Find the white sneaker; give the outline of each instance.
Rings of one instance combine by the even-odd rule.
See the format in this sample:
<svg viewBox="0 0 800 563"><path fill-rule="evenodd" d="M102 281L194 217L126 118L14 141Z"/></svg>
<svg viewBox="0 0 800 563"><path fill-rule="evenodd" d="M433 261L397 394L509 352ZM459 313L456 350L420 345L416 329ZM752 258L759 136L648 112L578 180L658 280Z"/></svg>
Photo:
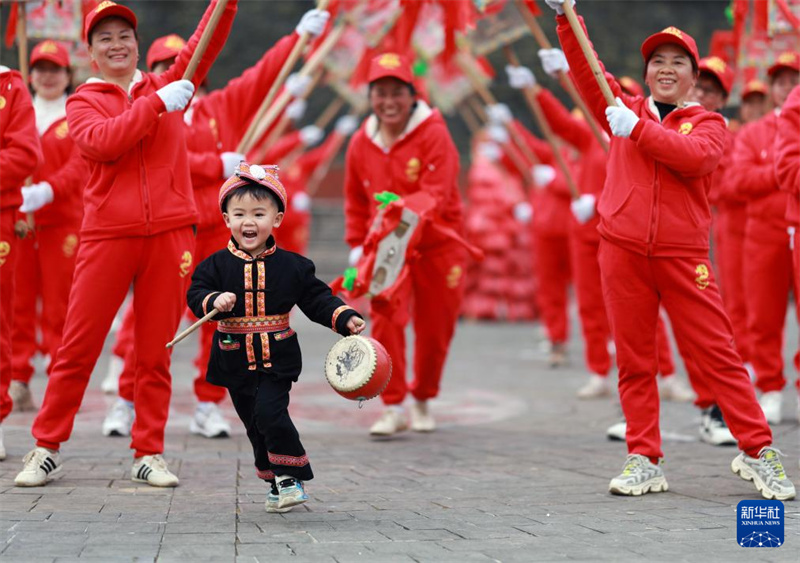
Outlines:
<svg viewBox="0 0 800 563"><path fill-rule="evenodd" d="M176 487L179 483L178 477L169 471L168 467L166 462L160 454L156 454L133 459L135 460L131 470L131 480L135 482L141 482L157 487Z"/></svg>
<svg viewBox="0 0 800 563"><path fill-rule="evenodd" d="M435 421L431 414L430 414L427 401L415 401L410 410L411 424L411 429L417 432L431 432L435 430L436 426Z"/></svg>
<svg viewBox="0 0 800 563"><path fill-rule="evenodd" d="M606 397L611 395L611 389L607 377L603 377L595 374L590 376L588 382L577 391L577 398L586 400Z"/></svg>
<svg viewBox="0 0 800 563"><path fill-rule="evenodd" d="M288 475L276 476L277 489L279 494L277 508L282 509L290 508L297 505L302 504L308 501L308 497L304 489L303 482Z"/></svg>
<svg viewBox="0 0 800 563"><path fill-rule="evenodd" d="M102 429L103 436L130 436L133 423L135 417L135 413L133 404L119 397L109 410L103 422Z"/></svg>
<svg viewBox="0 0 800 563"><path fill-rule="evenodd" d="M768 445L760 450L758 458L752 458L742 452L731 462L731 470L742 478L753 482L757 490L767 499L790 500L795 498L796 492L794 485L787 477L780 459L782 452Z"/></svg>
<svg viewBox="0 0 800 563"><path fill-rule="evenodd" d="M703 411L701 418L700 429L700 434L701 440L709 444L717 446L730 445L736 445L737 441L730 431L726 423L718 406L716 404L710 408Z"/></svg>
<svg viewBox="0 0 800 563"><path fill-rule="evenodd" d="M4 437L3 430L0 426L0 461L2 461L6 459L7 455L6 450L4 444Z"/></svg>
<svg viewBox="0 0 800 563"><path fill-rule="evenodd" d="M669 487L661 467L652 463L647 457L637 454L628 454L621 474L610 481L609 490L612 494L631 496L638 496L649 493L666 492Z"/></svg>
<svg viewBox="0 0 800 563"><path fill-rule="evenodd" d="M16 486L29 487L41 486L45 484L56 475L61 472L62 467L59 453L41 447L37 447L26 455L23 459L24 466L22 471L16 476L14 481Z"/></svg>
<svg viewBox="0 0 800 563"><path fill-rule="evenodd" d="M408 429L408 424L406 420L404 409L389 407L385 411L381 417L374 423L370 429L370 434L377 436L389 436Z"/></svg>
<svg viewBox="0 0 800 563"><path fill-rule="evenodd" d="M608 440L621 441L626 441L626 436L627 424L625 419L624 419L612 425L607 429L606 433Z"/></svg>
<svg viewBox="0 0 800 563"><path fill-rule="evenodd" d="M691 388L685 384L682 380L673 375L661 378L659 388L660 400L678 402L689 402L694 401L695 395Z"/></svg>
<svg viewBox="0 0 800 563"><path fill-rule="evenodd" d="M31 392L28 385L16 380L12 380L9 385L8 393L13 403L13 412L25 412L38 410L33 401Z"/></svg>
<svg viewBox="0 0 800 563"><path fill-rule="evenodd" d="M782 417L781 413L782 401L782 391L770 391L762 394L759 402L766 419L769 424L780 424Z"/></svg>
<svg viewBox="0 0 800 563"><path fill-rule="evenodd" d="M197 407L193 418L190 424L190 432L210 438L224 438L229 437L231 433L231 429L230 425L224 417L217 404L210 402L200 402Z"/></svg>
<svg viewBox="0 0 800 563"><path fill-rule="evenodd" d="M111 394L115 395L118 393L119 383L119 378L124 368L124 359L112 354L109 363L107 373L101 384L101 390L106 394Z"/></svg>

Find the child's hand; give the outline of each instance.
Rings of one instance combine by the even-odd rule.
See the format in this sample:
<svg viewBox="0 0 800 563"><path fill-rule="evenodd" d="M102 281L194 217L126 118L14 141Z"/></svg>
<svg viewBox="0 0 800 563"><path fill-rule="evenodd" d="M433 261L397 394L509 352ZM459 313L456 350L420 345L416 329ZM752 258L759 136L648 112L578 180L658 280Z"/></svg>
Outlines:
<svg viewBox="0 0 800 563"><path fill-rule="evenodd" d="M227 312L231 311L234 307L236 303L236 295L230 292L226 292L221 294L215 299L213 304L214 308L221 312Z"/></svg>
<svg viewBox="0 0 800 563"><path fill-rule="evenodd" d="M365 330L366 326L366 322L362 319L353 315L348 321L346 325L351 335L355 335L359 334Z"/></svg>

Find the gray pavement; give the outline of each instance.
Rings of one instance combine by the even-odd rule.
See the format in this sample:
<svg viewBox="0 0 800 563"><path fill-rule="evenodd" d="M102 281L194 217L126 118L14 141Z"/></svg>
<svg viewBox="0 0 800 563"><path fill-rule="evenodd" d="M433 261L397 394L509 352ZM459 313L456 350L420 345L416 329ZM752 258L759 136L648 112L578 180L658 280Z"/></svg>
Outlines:
<svg viewBox="0 0 800 563"><path fill-rule="evenodd" d="M785 546L753 552L736 544L736 505L740 500L760 498L751 484L731 474L729 467L736 448L714 448L697 441L698 412L689 404L665 403L661 411L669 492L636 498L613 497L606 492L609 479L619 472L625 456L624 444L606 441L604 429L618 418L613 400L579 401L573 395L585 379L580 342L573 330L570 367L549 370L531 324L460 324L438 400L432 406L441 428L433 434L407 433L391 440L369 439L367 429L381 409L377 400L359 407L335 394L324 381L321 365L336 336L298 314L292 323L300 335L306 368L292 396L292 411L317 476L307 487L311 502L284 515L264 513L265 487L254 475L250 446L228 401L224 410L235 426L232 438L210 440L188 434L188 425L194 406L192 389L194 338L179 345L175 353L172 412L167 430L167 458L182 485L169 491L130 482L131 455L127 439L101 437L100 426L110 399L99 390L108 361L108 346L95 371L71 440L63 446L64 475L45 487L25 489L11 486L24 454L34 445L29 430L34 414L12 414L4 424L9 458L0 464L0 518L5 535L0 560L9 562L96 561L183 561L290 562L414 561L453 562L599 560L727 561L738 560L798 561L800 542L800 502L786 502ZM795 416L796 397L788 387L783 401L788 421L775 428L776 442L786 455L787 470L799 485L800 434ZM38 374L32 385L39 402L46 378ZM797 342L797 328L790 326L787 342Z"/></svg>

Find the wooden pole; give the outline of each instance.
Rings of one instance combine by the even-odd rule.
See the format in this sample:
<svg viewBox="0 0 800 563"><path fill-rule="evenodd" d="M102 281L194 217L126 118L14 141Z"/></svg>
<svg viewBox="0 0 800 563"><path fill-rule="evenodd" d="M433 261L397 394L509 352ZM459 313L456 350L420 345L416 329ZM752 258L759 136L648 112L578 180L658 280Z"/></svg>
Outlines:
<svg viewBox="0 0 800 563"><path fill-rule="evenodd" d="M558 72L558 80L562 87L568 94L574 103L581 111L584 115L593 133L604 150L608 151L609 147L601 130L594 117L589 111L587 106L568 74L562 70ZM552 45L539 24L537 19L524 4L524 0L516 0L516 4L518 9L540 47L543 49L552 49Z"/></svg>
<svg viewBox="0 0 800 563"><path fill-rule="evenodd" d="M18 64L23 81L27 89L29 82L29 63L28 48L27 25L27 12L24 2L17 2L17 10L18 10L16 31L18 54ZM15 234L20 238L24 238L35 230L35 221L33 213L25 213L25 220L19 220L15 225ZM28 177L25 181L25 186L28 187L32 185L32 178Z"/></svg>
<svg viewBox="0 0 800 563"><path fill-rule="evenodd" d="M469 130L470 134L473 136L480 130L480 124L470 108L466 103L462 103L456 106L456 109Z"/></svg>
<svg viewBox="0 0 800 563"><path fill-rule="evenodd" d="M214 8L208 23L203 32L196 48L193 53L182 78L185 80L192 80L199 64L215 31L221 17L227 5L228 0L218 0Z"/></svg>
<svg viewBox="0 0 800 563"><path fill-rule="evenodd" d="M271 146L281 138L291 123L291 119L284 114L278 123L269 134L264 144L267 147ZM315 72L305 94L301 98L305 100L310 92L315 88L323 72ZM261 159L256 159L257 163Z"/></svg>
<svg viewBox="0 0 800 563"><path fill-rule="evenodd" d="M212 311L207 314L176 336L173 340L166 344L166 348L170 349L188 336L203 324L208 321L212 319L219 311L216 309L212 309Z"/></svg>
<svg viewBox="0 0 800 563"><path fill-rule="evenodd" d="M580 23L570 1L567 1L563 4L564 12L583 52L598 84L605 100L609 106L616 106L616 100L606 80L598 60Z"/></svg>
<svg viewBox="0 0 800 563"><path fill-rule="evenodd" d="M564 160L555 135L536 97L536 95L532 87L527 87L522 90L527 103L545 139L550 146L556 160L558 166L564 176L573 199L580 198L580 193ZM519 61L511 46L505 46L505 52L509 63L514 66L520 66Z"/></svg>

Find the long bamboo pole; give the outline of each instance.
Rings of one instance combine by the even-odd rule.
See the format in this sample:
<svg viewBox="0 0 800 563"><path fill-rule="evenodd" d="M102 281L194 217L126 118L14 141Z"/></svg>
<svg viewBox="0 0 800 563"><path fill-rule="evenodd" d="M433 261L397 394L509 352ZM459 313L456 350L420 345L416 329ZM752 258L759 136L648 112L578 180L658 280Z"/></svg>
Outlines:
<svg viewBox="0 0 800 563"><path fill-rule="evenodd" d="M228 0L218 0L210 17L208 23L203 32L196 48L193 53L191 58L183 75L183 79L188 80L192 80L199 64L207 49L209 43L215 31L221 17L227 5Z"/></svg>
<svg viewBox="0 0 800 563"><path fill-rule="evenodd" d="M571 2L567 1L563 4L564 12L571 27L585 56L595 78L600 88L604 98L609 106L616 106L616 100L606 80L600 64L578 19Z"/></svg>

